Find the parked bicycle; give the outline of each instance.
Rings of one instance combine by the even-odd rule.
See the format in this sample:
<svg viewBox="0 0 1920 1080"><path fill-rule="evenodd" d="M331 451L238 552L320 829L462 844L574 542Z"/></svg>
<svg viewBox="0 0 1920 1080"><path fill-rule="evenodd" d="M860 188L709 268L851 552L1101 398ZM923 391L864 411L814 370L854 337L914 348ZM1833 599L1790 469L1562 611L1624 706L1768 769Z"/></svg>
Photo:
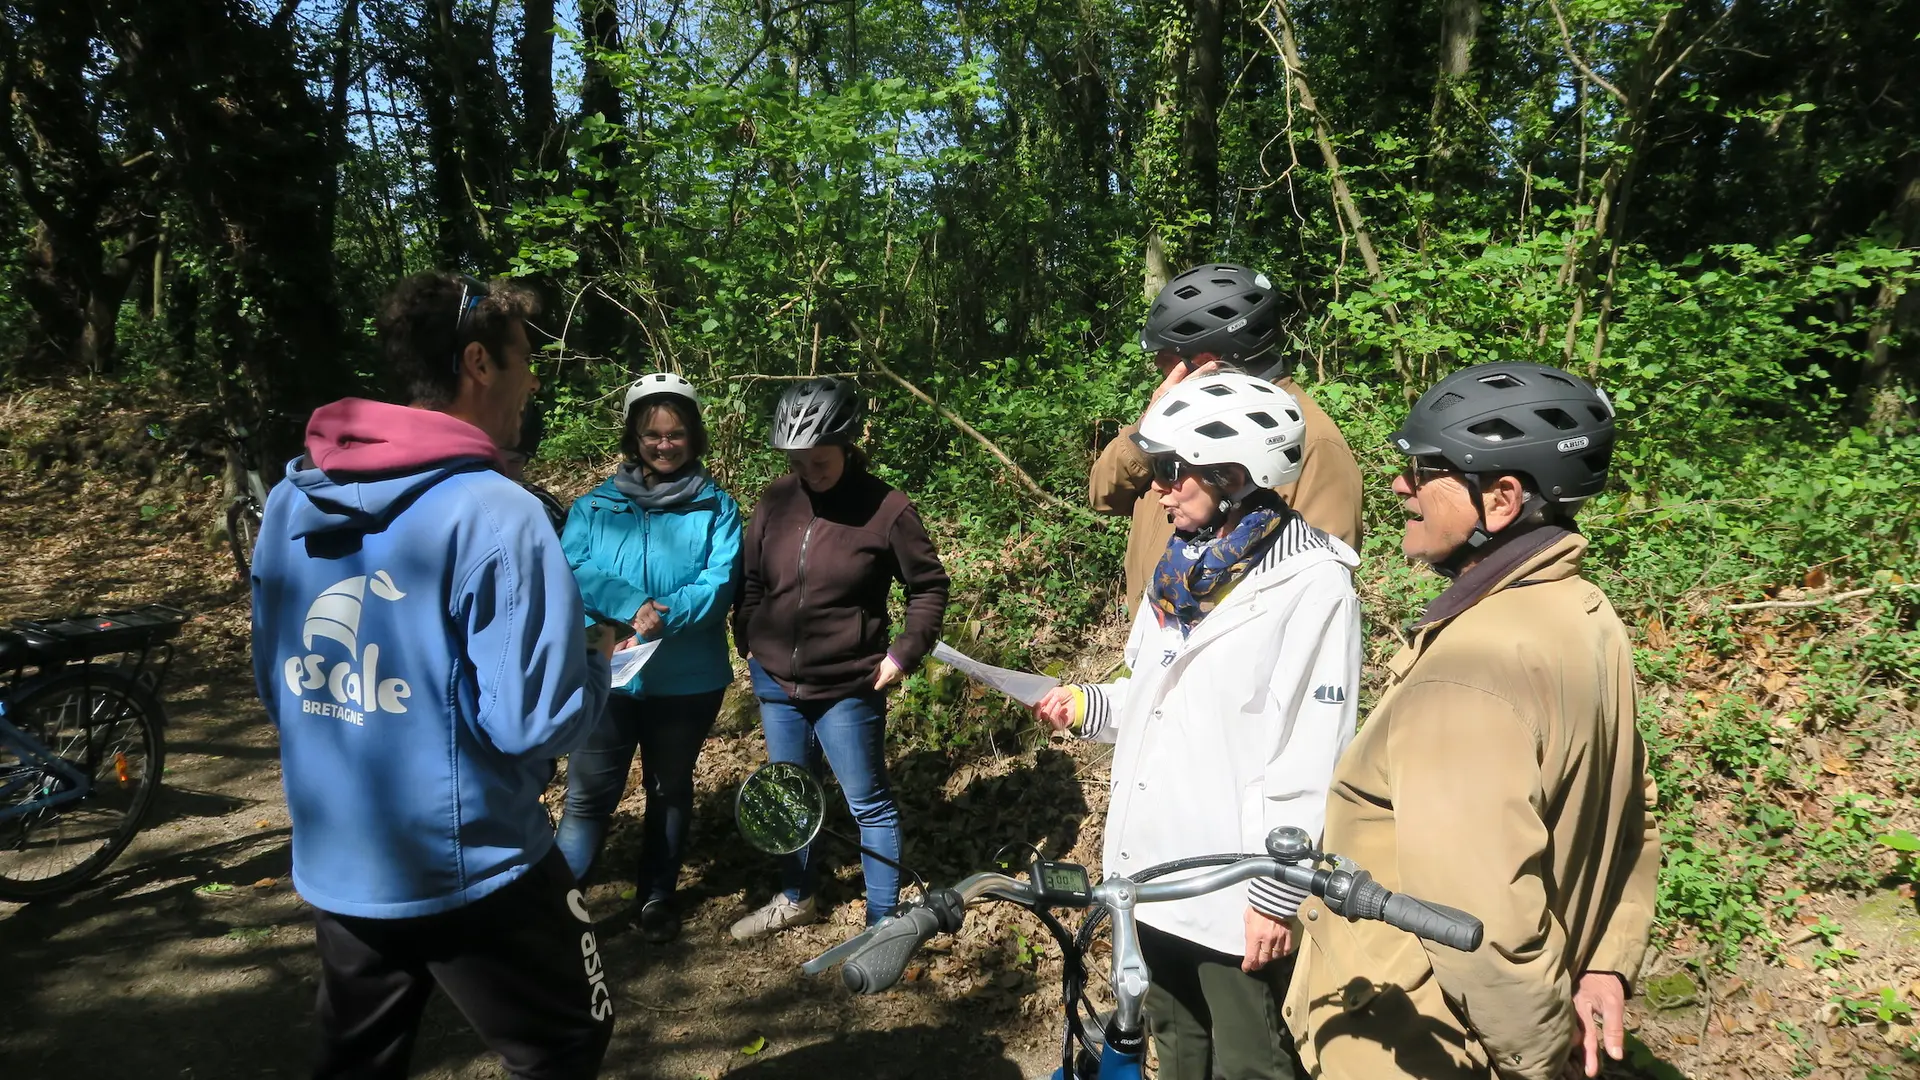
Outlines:
<svg viewBox="0 0 1920 1080"><path fill-rule="evenodd" d="M263 475L263 451L257 432L236 421L228 425L226 436L230 451L241 474L240 488L229 501L226 513L227 533L238 576L243 582L249 579L251 553L258 535L267 499L268 487Z"/></svg>
<svg viewBox="0 0 1920 1080"><path fill-rule="evenodd" d="M1189 899L1267 876L1324 899L1332 911L1349 919L1377 919L1428 940L1463 951L1478 949L1484 936L1481 921L1461 911L1388 891L1357 866L1317 850L1303 829L1282 826L1270 834L1265 855L1226 854L1185 859L1152 867L1132 877L1114 876L1095 884L1085 866L1035 857L1025 880L994 872L973 874L952 888L927 890L921 900L802 965L804 973L817 974L840 962L844 984L859 994L877 994L897 984L915 952L937 933L957 933L969 906L990 900L1013 902L1034 912L1060 945L1064 961L1065 1032L1060 1069L1053 1080L1140 1080L1145 1048L1143 1006L1151 975L1141 955L1134 911L1138 904ZM804 848L822 830L825 796L814 776L799 765L780 763L762 767L744 782L735 805L741 832L754 847L773 854L786 854ZM1086 951L1102 917L1112 923L1111 987L1117 1004L1103 1022L1086 996ZM1078 937L1070 933L1055 913L1059 909L1089 910ZM1154 877L1203 870L1171 881L1153 882Z"/></svg>
<svg viewBox="0 0 1920 1080"><path fill-rule="evenodd" d="M134 838L155 797L163 770L165 711L158 693L174 656L171 642L190 613L166 605L152 604L131 609L47 620L20 620L0 632L0 900L25 903L71 894L104 870Z"/></svg>

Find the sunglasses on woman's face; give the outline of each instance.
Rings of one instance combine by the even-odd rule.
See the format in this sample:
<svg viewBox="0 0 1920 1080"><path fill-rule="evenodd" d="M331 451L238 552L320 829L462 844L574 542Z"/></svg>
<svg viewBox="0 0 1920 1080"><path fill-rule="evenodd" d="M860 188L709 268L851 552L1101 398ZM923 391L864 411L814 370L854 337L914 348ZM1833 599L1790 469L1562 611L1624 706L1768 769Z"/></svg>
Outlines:
<svg viewBox="0 0 1920 1080"><path fill-rule="evenodd" d="M1158 454L1148 457L1153 481L1169 488L1175 487L1184 476L1197 476L1199 471L1197 467L1174 454Z"/></svg>

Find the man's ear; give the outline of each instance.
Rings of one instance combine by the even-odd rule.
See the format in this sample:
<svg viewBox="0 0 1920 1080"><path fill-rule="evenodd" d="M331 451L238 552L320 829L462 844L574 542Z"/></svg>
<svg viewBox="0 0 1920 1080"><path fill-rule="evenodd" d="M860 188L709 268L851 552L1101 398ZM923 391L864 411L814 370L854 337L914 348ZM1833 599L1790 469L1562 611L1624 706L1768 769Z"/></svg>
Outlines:
<svg viewBox="0 0 1920 1080"><path fill-rule="evenodd" d="M485 346L478 341L471 341L463 345L460 356L460 368L462 374L483 386L490 383L495 372L495 367Z"/></svg>
<svg viewBox="0 0 1920 1080"><path fill-rule="evenodd" d="M1485 513L1487 530L1491 533L1496 533L1512 524L1524 511L1526 496L1525 484L1520 478L1512 474L1502 474L1483 484L1482 490L1482 503Z"/></svg>

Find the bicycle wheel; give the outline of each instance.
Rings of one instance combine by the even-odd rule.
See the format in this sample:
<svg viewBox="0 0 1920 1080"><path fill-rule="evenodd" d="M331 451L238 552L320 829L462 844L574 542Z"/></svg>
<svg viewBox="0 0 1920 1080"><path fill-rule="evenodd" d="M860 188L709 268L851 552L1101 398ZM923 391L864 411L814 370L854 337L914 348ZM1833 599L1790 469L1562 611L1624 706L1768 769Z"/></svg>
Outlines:
<svg viewBox="0 0 1920 1080"><path fill-rule="evenodd" d="M228 534L231 552L235 561L238 576L243 582L250 578L250 559L262 518L261 506L250 496L236 497L229 507L227 517Z"/></svg>
<svg viewBox="0 0 1920 1080"><path fill-rule="evenodd" d="M155 796L164 764L163 707L147 688L120 670L96 664L61 669L28 682L6 702L5 717L16 729L90 779L90 790L82 797L50 806L33 805L75 784L14 748L0 743L0 788L16 792L0 810L0 900L27 902L54 898L78 889L111 863L134 837Z"/></svg>

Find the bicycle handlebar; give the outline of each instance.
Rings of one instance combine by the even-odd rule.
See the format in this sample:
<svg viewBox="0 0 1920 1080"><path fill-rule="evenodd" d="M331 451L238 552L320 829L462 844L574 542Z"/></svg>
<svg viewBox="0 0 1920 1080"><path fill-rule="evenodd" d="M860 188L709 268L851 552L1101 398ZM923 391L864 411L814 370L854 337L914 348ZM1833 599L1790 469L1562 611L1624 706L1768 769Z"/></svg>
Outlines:
<svg viewBox="0 0 1920 1080"><path fill-rule="evenodd" d="M1390 893L1384 905L1380 918L1392 926L1463 952L1477 951L1483 941L1484 929L1481 921L1467 913L1451 907L1420 900L1409 895Z"/></svg>
<svg viewBox="0 0 1920 1080"><path fill-rule="evenodd" d="M875 926L872 937L843 966L843 981L850 990L862 994L877 994L892 988L901 978L908 962L918 949L940 931L940 917L927 908L915 908Z"/></svg>

